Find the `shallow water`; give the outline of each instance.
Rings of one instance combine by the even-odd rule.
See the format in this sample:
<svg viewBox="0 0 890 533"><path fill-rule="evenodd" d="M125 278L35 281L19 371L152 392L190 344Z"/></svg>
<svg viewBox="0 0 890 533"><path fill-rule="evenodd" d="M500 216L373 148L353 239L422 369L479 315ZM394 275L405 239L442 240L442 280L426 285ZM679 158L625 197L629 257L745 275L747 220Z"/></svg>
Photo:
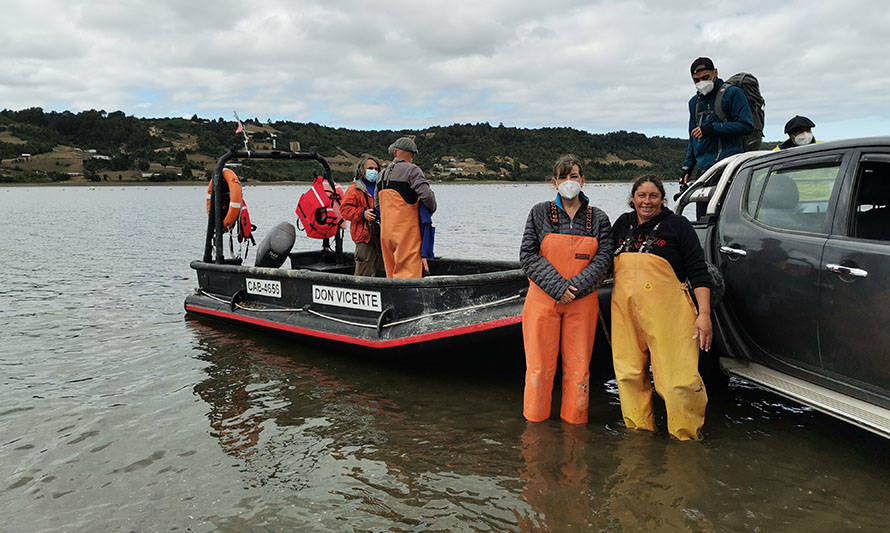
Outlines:
<svg viewBox="0 0 890 533"><path fill-rule="evenodd" d="M573 428L557 421L528 425L521 418L523 355L507 347L488 346L462 353L384 360L342 351L301 346L297 341L185 318L182 299L197 283L187 263L203 254L204 187L0 187L11 229L0 240L0 508L7 531L418 530L563 530L570 529L791 530L886 529L890 451L887 441L735 380L724 395L712 394L703 443L677 443L666 436L662 414L658 434L627 434L622 425L613 381L591 386L590 424ZM437 250L439 255L514 260L529 206L552 195L545 185L438 185ZM295 221L294 206L302 187L247 186L245 195L260 233L282 220ZM584 190L613 218L624 211L625 185L587 185ZM300 238L296 247L309 248L316 243Z"/></svg>

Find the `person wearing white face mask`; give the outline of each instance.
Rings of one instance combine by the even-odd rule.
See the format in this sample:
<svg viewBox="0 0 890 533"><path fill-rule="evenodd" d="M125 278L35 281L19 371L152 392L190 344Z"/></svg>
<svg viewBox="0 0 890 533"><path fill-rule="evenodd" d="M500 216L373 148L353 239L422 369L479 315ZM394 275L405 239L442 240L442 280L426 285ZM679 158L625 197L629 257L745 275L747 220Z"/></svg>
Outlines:
<svg viewBox="0 0 890 533"><path fill-rule="evenodd" d="M816 141L812 133L812 129L815 125L812 120L806 117L797 115L788 121L784 128L784 132L788 135L788 139L777 146L774 150L781 150L815 143L819 141Z"/></svg>
<svg viewBox="0 0 890 533"><path fill-rule="evenodd" d="M598 315L597 287L611 265L613 244L608 216L601 210L590 205L588 197L581 192L584 182L581 159L573 155L564 155L556 162L551 183L558 192L554 200L535 204L529 213L520 249L520 262L530 281L522 316L523 337L527 368L525 382L523 414L529 422L538 422L550 418L553 382L560 353L562 358L563 382L560 418L570 424L587 423L589 370Z"/></svg>
<svg viewBox="0 0 890 533"><path fill-rule="evenodd" d="M718 161L726 157L743 151L742 137L754 131L754 122L747 98L743 90L734 86L728 86L722 98L722 107L727 119L721 122L715 110L715 99L725 81L718 77L718 71L711 59L699 56L692 64L690 70L697 94L689 100L689 138L686 157L682 164L680 183L684 185L688 184Z"/></svg>

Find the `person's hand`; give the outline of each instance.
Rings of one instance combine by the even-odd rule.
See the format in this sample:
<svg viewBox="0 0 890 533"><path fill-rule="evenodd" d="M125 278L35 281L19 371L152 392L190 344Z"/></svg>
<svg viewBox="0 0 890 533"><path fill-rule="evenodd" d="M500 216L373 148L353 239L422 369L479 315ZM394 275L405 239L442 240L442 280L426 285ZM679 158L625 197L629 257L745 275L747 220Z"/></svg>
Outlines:
<svg viewBox="0 0 890 533"><path fill-rule="evenodd" d="M572 302L575 298L575 293L578 289L574 286L570 285L563 294L559 300L559 303L563 304L567 304Z"/></svg>
<svg viewBox="0 0 890 533"><path fill-rule="evenodd" d="M697 139L700 139L704 137L710 137L714 132L714 124L707 124L702 126L697 127L690 132L691 135Z"/></svg>
<svg viewBox="0 0 890 533"><path fill-rule="evenodd" d="M695 331L693 338L697 338L699 341L700 350L709 351L711 347L713 336L712 324L709 314L699 314L694 323Z"/></svg>
<svg viewBox="0 0 890 533"><path fill-rule="evenodd" d="M365 210L363 215L366 220L370 222L371 222L375 221L377 217L373 210L369 209Z"/></svg>
<svg viewBox="0 0 890 533"><path fill-rule="evenodd" d="M423 271L427 273L431 272L430 271L428 262L427 258L422 258L422 263Z"/></svg>
<svg viewBox="0 0 890 533"><path fill-rule="evenodd" d="M689 183L690 173L687 173L683 175L679 182L681 185L686 185Z"/></svg>

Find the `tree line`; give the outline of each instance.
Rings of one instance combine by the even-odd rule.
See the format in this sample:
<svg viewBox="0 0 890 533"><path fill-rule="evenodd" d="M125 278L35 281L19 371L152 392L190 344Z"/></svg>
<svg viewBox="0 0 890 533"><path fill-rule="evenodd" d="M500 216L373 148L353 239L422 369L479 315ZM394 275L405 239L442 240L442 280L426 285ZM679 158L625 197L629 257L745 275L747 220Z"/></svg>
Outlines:
<svg viewBox="0 0 890 533"><path fill-rule="evenodd" d="M562 153L575 153L587 161L586 173L588 180L624 180L648 171L673 178L685 154L686 140L660 137L648 137L640 133L621 131L603 134L594 134L569 127L521 128L484 123L435 126L420 130L356 130L306 123L279 121L262 123L256 118L244 121L250 130L250 124L275 128L279 148L287 148L289 141L299 141L304 152L312 147L324 156L335 156L345 151L354 155L370 154L382 159L388 159L387 146L401 135L415 136L420 152L414 161L429 174L436 175L435 169L454 165L451 160L471 159L483 164L483 170L442 173L445 178L491 179L514 181L542 180L550 176L554 160ZM198 154L216 159L232 146L241 146L241 139L235 135L236 123L222 119L180 118L138 118L119 111L49 112L36 108L0 111L0 133L6 131L26 144L0 142L0 158L11 158L23 153L39 154L51 151L55 145L65 145L94 149L109 156L109 160L92 159L85 162L85 172L135 170L145 170L152 162L183 168L183 179L206 179L208 169L188 160L188 156ZM294 166L277 163L253 163L242 171L245 178L263 180L294 179ZM260 130L252 135L255 142L272 142L267 133ZM351 172L334 170L338 180L351 180ZM297 165L298 173L312 173L311 164ZM175 142L187 137L197 141L187 145ZM629 160L646 161L648 166L632 165Z"/></svg>

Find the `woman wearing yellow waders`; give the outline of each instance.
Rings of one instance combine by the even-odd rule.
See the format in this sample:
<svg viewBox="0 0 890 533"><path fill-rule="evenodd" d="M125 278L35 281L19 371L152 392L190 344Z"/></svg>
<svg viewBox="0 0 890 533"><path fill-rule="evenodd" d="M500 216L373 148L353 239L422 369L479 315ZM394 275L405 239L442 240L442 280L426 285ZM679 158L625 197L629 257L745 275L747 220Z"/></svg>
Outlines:
<svg viewBox="0 0 890 533"><path fill-rule="evenodd" d="M711 345L710 294L712 283L698 238L689 221L664 206L665 190L659 177L648 175L637 178L632 187L630 205L634 210L619 216L612 229L616 242L611 310L613 360L624 421L628 429L655 430L649 365L656 390L665 402L669 432L679 440L698 439L704 422L707 394L698 370L699 349L709 350ZM688 292L687 278L699 304L698 312Z"/></svg>
<svg viewBox="0 0 890 533"><path fill-rule="evenodd" d="M552 391L558 356L562 353L562 397L560 418L572 424L587 423L589 369L598 314L597 285L610 267L613 247L608 217L603 211L590 205L587 197L580 192L584 179L581 160L575 156L567 155L559 158L555 165L552 185L559 191L554 201L538 203L530 210L521 245L520 262L530 282L524 308L522 325L527 367L524 396L524 415L527 420L537 422L550 418Z"/></svg>

